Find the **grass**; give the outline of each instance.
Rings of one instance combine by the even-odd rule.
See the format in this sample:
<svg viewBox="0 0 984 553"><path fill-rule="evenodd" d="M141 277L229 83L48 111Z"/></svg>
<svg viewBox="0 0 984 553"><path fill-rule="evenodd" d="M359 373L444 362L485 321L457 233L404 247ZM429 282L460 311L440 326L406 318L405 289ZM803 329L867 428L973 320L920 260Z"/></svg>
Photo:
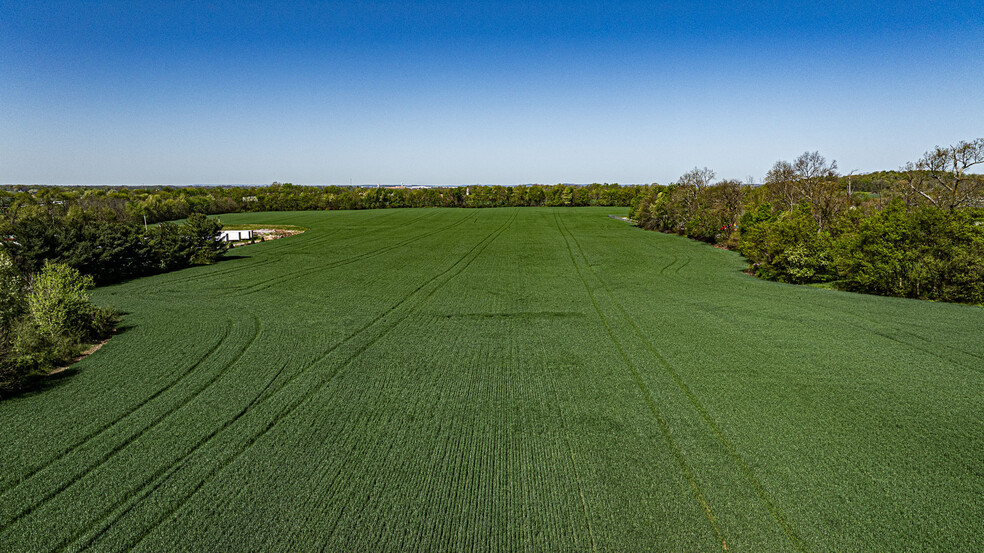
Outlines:
<svg viewBox="0 0 984 553"><path fill-rule="evenodd" d="M299 225L311 229L300 236L238 248L227 261L98 289L94 299L126 311L125 330L42 393L0 402L0 551L80 550L505 551L885 551L956 551L977 548L984 514L984 340L984 309L861 295L760 281L741 272L745 264L736 254L665 234L645 232L608 217L613 208L405 210L224 215L223 223Z"/></svg>

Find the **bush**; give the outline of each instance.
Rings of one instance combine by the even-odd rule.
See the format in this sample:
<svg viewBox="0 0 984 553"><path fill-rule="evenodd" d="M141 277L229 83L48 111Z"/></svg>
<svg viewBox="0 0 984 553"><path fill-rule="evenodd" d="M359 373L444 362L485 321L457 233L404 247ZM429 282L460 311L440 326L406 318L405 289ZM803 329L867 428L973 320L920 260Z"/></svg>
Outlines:
<svg viewBox="0 0 984 553"><path fill-rule="evenodd" d="M832 242L829 233L820 230L809 205L804 203L791 212L774 213L769 204L764 204L754 211L747 212L742 218L738 250L750 261L750 269L756 276L776 281L799 284L830 281L835 277L832 253Z"/></svg>
<svg viewBox="0 0 984 553"><path fill-rule="evenodd" d="M109 335L119 320L116 311L95 307L90 303L88 291L92 286L92 278L64 264L47 263L34 278L25 295L23 285L13 297L6 289L0 291L0 297L17 299L4 309L5 318L0 337L0 396L20 391L32 377L44 374L57 366L68 362L82 351L85 344ZM19 281L16 270L2 264L10 259L0 253L0 284Z"/></svg>
<svg viewBox="0 0 984 553"><path fill-rule="evenodd" d="M28 309L39 331L44 335L51 337L63 335L76 336L85 325L87 317L91 314L88 290L94 286L92 276L83 275L76 269L60 263L47 263L36 276L27 297Z"/></svg>
<svg viewBox="0 0 984 553"><path fill-rule="evenodd" d="M860 221L856 230L842 235L836 245L838 271L843 279L841 285L845 289L858 292L966 303L984 303L984 227L978 226L969 212L954 212L926 206L908 213L902 200L896 199L881 211Z"/></svg>

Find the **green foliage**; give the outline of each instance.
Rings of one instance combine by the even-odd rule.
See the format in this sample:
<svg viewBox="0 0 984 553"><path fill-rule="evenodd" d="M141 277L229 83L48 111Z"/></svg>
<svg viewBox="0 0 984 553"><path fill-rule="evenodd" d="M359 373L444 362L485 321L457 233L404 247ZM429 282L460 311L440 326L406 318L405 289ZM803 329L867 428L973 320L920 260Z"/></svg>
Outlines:
<svg viewBox="0 0 984 553"><path fill-rule="evenodd" d="M164 222L150 229L146 235L148 249L151 253L150 258L154 264L156 271L165 272L174 270L188 266L195 253L195 244L189 234L182 231L179 225L169 222Z"/></svg>
<svg viewBox="0 0 984 553"><path fill-rule="evenodd" d="M906 211L903 201L897 198L883 210L861 221L857 231L844 234L837 243L837 263L845 289L868 293L956 302L984 304L984 228L976 224L971 213L949 211L926 206L911 212Z"/></svg>
<svg viewBox="0 0 984 553"><path fill-rule="evenodd" d="M749 260L748 272L762 278L797 284L814 284L836 281L839 288L858 292L976 304L984 303L982 289L981 212L984 208L982 177L965 172L968 168L984 162L984 139L929 151L917 165L910 164L904 172L885 172L839 177L836 162L829 162L818 152L806 152L793 162L777 161L767 175L765 185L752 188L735 181L722 181L712 185L713 171L695 169L682 176L678 185L655 188L631 201L630 215L642 228L678 234L739 251Z"/></svg>
<svg viewBox="0 0 984 553"><path fill-rule="evenodd" d="M13 261L12 257L4 248L0 247L0 343L4 342L7 335L13 323L24 311L24 301L23 301L25 281Z"/></svg>
<svg viewBox="0 0 984 553"><path fill-rule="evenodd" d="M706 168L702 170L696 169L684 176L686 181L695 183L652 188L649 195L640 197L632 206L631 217L643 228L678 234L709 243L731 244L742 209L743 198L747 195L747 189L736 181L722 181L713 185L707 184L708 179L712 178L713 172Z"/></svg>
<svg viewBox="0 0 984 553"><path fill-rule="evenodd" d="M421 207L530 207L550 205L592 206L628 206L636 197L648 193L649 186L593 183L589 185L548 185L443 187L439 188L304 186L275 182L267 187L98 187L88 188L47 186L43 187L0 186L0 215L13 222L23 218L39 218L50 222L66 216L76 218L140 225L188 218L195 213L210 214L298 210L346 210Z"/></svg>
<svg viewBox="0 0 984 553"><path fill-rule="evenodd" d="M113 310L97 308L89 302L89 292L93 284L91 278L64 264L48 263L31 280L30 286L21 276L7 253L0 248L0 350L0 396L18 391L26 385L31 377L41 375L76 356L85 344L108 336L119 321L119 315Z"/></svg>
<svg viewBox="0 0 984 553"><path fill-rule="evenodd" d="M89 310L89 290L94 286L92 276L82 275L78 270L63 264L48 263L35 275L27 299L28 310L40 333L45 336L74 335L79 332Z"/></svg>
<svg viewBox="0 0 984 553"><path fill-rule="evenodd" d="M848 290L886 295L906 295L908 277L912 271L915 255L910 249L911 241L910 230L904 204L900 200L892 202L886 209L860 221L860 225L856 232L846 234L839 239L837 245L837 261L839 273L844 276L843 286Z"/></svg>
<svg viewBox="0 0 984 553"><path fill-rule="evenodd" d="M90 219L80 215L47 221L37 218L24 218L11 225L9 232L16 238L17 245L10 248L16 263L23 273L38 273L47 261L63 263L93 277L96 283L102 285L145 275L197 265L211 264L225 252L228 246L217 238L222 224L199 213L191 214L185 226L167 222L144 230L143 226Z"/></svg>
<svg viewBox="0 0 984 553"><path fill-rule="evenodd" d="M64 253L54 259L78 269L82 273L93 276L97 284L105 284L139 276L148 273L150 262L141 227L134 225L97 221L87 221L71 220L66 223L65 228Z"/></svg>
<svg viewBox="0 0 984 553"><path fill-rule="evenodd" d="M795 211L772 214L770 205L766 204L742 219L742 227L738 249L750 261L750 270L757 276L771 280L798 284L827 281L834 278L831 250L832 244L829 233L820 230L813 216L809 204L803 203Z"/></svg>
<svg viewBox="0 0 984 553"><path fill-rule="evenodd" d="M186 222L187 231L192 240L194 251L188 261L193 265L205 265L212 264L222 253L228 249L228 245L219 239L219 234L222 229L222 223L201 213L193 213Z"/></svg>

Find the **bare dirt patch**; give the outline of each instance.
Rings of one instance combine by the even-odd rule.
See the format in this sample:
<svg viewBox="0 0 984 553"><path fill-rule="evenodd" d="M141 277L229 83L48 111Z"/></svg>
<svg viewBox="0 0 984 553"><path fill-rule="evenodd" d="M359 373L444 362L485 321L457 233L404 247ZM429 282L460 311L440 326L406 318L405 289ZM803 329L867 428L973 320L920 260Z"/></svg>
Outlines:
<svg viewBox="0 0 984 553"><path fill-rule="evenodd" d="M112 336L92 345L84 351L78 356L73 359L66 365L56 368L46 374L51 375L56 374L66 370L72 365L80 361L98 350L110 340Z"/></svg>

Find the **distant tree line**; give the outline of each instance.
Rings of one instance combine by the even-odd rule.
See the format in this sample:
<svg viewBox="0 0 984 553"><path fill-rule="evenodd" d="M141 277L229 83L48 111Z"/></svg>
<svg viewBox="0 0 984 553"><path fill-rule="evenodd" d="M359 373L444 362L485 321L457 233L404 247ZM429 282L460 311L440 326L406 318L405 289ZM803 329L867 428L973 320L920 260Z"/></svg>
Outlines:
<svg viewBox="0 0 984 553"><path fill-rule="evenodd" d="M138 224L184 219L194 213L217 214L241 212L436 207L457 207L470 208L536 206L629 206L635 197L648 191L648 185L621 186L616 184L566 185L489 186L479 185L463 187L439 188L300 186L289 183L275 183L261 187L116 187L8 186L0 188L0 217L12 223L26 216L46 216L50 219L72 217L95 221L124 222Z"/></svg>
<svg viewBox="0 0 984 553"><path fill-rule="evenodd" d="M984 305L984 176L970 173L969 169L984 162L984 138L927 151L919 161L907 164L902 170L858 175L839 175L836 162L829 162L817 152L806 152L792 162L778 161L771 167L762 186L748 186L732 179L712 182L716 174L708 168L694 168L670 186L657 186L634 201L629 214L642 228L677 234L736 250L749 260L748 272L763 278L790 283L827 283L839 289L875 294Z"/></svg>

